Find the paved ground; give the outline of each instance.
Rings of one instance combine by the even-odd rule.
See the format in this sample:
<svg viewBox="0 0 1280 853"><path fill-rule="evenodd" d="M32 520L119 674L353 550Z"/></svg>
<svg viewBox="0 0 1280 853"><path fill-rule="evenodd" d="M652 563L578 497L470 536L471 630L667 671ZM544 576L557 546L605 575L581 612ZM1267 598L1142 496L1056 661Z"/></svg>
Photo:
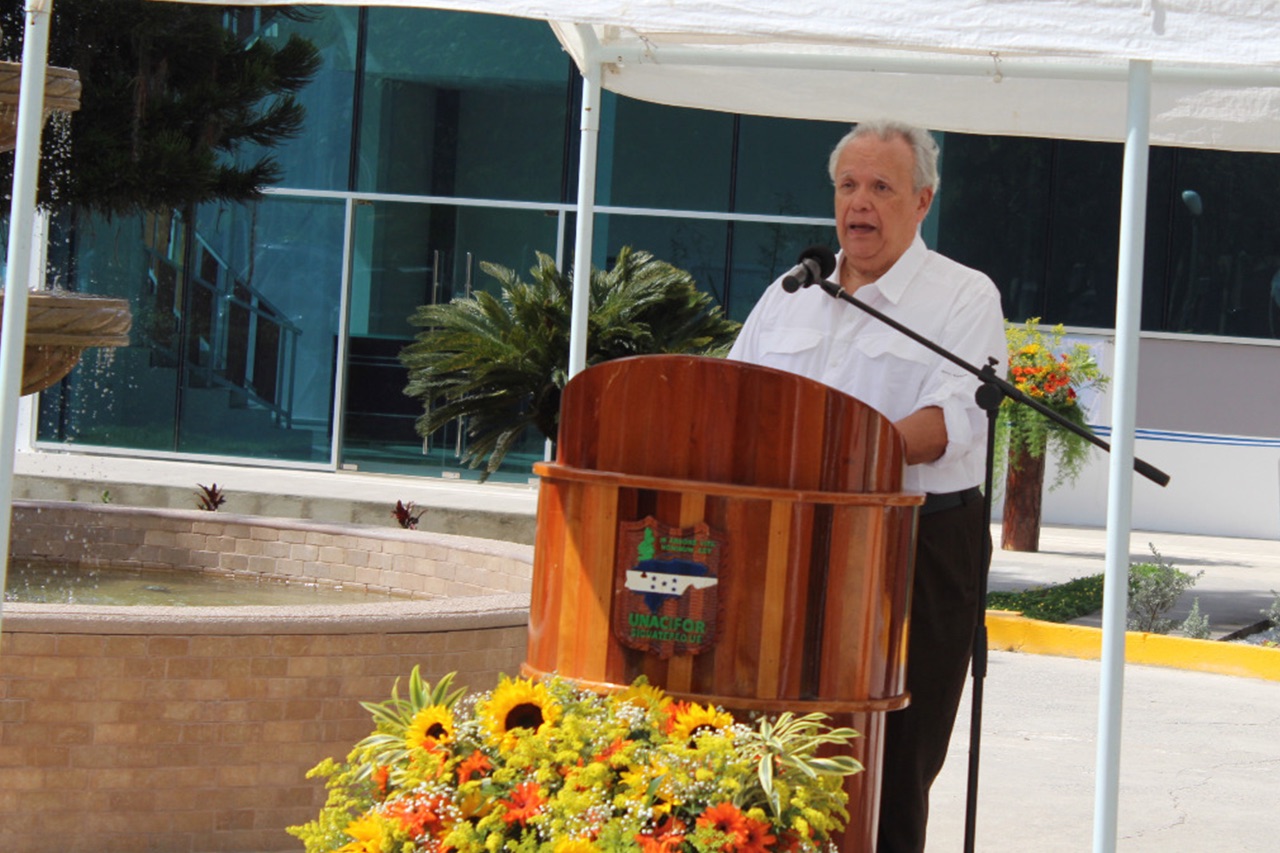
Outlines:
<svg viewBox="0 0 1280 853"><path fill-rule="evenodd" d="M1280 767L1280 682L1131 665L1125 667L1116 850L1167 853L1270 851L1280 847L1280 813L1275 783ZM1097 661L992 651L983 694L974 850L1048 853L1093 850L1101 664ZM1280 542L1135 531L1130 540L1130 562L1150 561L1152 544L1166 561L1187 572L1204 572L1170 617L1182 618L1196 596L1217 637L1258 622L1280 588ZM1098 529L1049 527L1042 531L1039 553L999 551L999 525L993 526L996 545L989 588L1015 590L1100 573L1105 569L1106 532ZM934 789L928 853L963 851L967 811L971 699L966 694L945 769ZM1085 617L1079 623L1099 625L1099 617Z"/></svg>
<svg viewBox="0 0 1280 853"><path fill-rule="evenodd" d="M1116 849L1128 853L1179 853L1273 851L1280 845L1280 812L1276 790L1280 771L1280 682L1130 665L1125 667ZM1099 662L993 651L984 687L974 850L1023 853L1075 853L1092 850L1097 756ZM946 767L934 788L927 853L963 851L968 783L970 698L965 696Z"/></svg>

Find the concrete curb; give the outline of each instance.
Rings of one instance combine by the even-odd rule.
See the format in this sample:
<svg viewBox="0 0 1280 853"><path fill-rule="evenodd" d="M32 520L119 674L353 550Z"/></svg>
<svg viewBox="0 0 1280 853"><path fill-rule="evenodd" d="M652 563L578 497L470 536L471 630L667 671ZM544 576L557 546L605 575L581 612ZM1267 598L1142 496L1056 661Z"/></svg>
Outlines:
<svg viewBox="0 0 1280 853"><path fill-rule="evenodd" d="M1127 663L1173 668L1280 681L1280 650L1243 643L1228 643L1140 632L1126 632L1125 657ZM1100 660L1102 643L1102 629L1085 626L1052 623L1029 619L1013 612L991 610L986 616L989 649Z"/></svg>

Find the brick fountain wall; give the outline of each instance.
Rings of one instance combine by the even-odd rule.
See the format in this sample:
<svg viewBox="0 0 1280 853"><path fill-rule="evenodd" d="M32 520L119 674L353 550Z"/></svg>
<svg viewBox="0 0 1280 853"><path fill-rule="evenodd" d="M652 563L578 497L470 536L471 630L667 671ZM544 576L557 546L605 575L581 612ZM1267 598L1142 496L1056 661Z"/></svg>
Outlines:
<svg viewBox="0 0 1280 853"><path fill-rule="evenodd" d="M499 673L516 674L524 657L532 551L529 546L412 531L184 511L71 504L15 502L12 556L145 566L191 566L195 570L278 576L407 591L421 598L345 606L199 608L101 607L5 603L0 645L0 850L15 853L199 853L267 853L302 849L284 828L313 818L324 801L323 783L304 776L323 757L343 756L372 726L359 701L383 699L418 664L429 681L456 670L458 683L479 690L492 686Z"/></svg>

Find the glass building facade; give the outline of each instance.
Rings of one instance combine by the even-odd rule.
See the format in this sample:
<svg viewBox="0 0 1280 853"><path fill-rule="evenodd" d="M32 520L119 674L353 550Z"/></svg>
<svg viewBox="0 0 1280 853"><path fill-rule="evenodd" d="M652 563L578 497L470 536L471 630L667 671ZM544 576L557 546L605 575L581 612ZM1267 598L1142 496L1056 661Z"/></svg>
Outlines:
<svg viewBox="0 0 1280 853"><path fill-rule="evenodd" d="M134 307L133 346L95 356L40 398L37 440L57 445L233 459L267 464L431 473L457 471L466 433L455 426L424 440L413 429L421 404L402 393L407 378L397 356L417 331L407 320L416 307L492 287L484 262L526 272L541 252L572 265L581 80L547 25L527 20L427 10L325 6L306 22L277 22L260 37L282 41L295 30L319 46L324 66L301 97L308 114L304 133L274 151L285 177L257 204L203 206L189 222L176 215L52 224L49 280L68 289L126 297ZM834 243L826 155L848 125L679 109L606 95L602 108L593 263L607 267L622 246L633 246L689 270L735 319L744 319L763 289L812 242ZM993 277L1011 321L1035 317L1085 331L1114 326L1121 156L1120 145L942 133L942 189L923 231L930 246ZM1145 332L1255 339L1280 339L1280 209L1270 196L1280 181L1280 157L1183 149L1152 149L1142 324ZM531 434L498 477L525 479L544 442Z"/></svg>

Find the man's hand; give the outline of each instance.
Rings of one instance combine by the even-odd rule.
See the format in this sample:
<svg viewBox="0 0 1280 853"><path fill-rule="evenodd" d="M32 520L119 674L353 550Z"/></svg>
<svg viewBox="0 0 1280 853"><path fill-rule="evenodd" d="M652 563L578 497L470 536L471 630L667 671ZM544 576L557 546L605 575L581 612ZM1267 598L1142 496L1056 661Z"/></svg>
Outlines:
<svg viewBox="0 0 1280 853"><path fill-rule="evenodd" d="M947 433L942 408L935 406L930 406L917 410L894 424L905 441L906 463L912 465L935 461L943 455L947 445Z"/></svg>

